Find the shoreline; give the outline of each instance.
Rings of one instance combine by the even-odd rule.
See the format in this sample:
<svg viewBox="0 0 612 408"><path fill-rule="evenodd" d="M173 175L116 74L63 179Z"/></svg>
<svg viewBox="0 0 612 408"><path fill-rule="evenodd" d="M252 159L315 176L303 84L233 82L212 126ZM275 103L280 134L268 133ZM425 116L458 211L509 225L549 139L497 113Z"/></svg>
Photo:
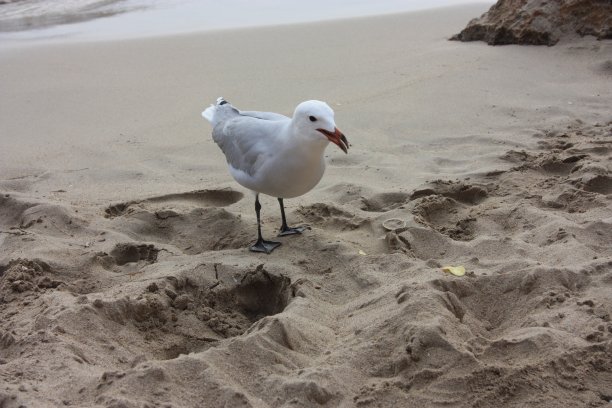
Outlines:
<svg viewBox="0 0 612 408"><path fill-rule="evenodd" d="M43 8L38 14L30 7L26 11L36 15L19 17L19 12L10 13L4 18L5 26L0 32L0 38L6 42L41 41L52 42L60 38L63 42L111 41L165 37L179 35L200 34L217 31L268 28L305 24L312 24L375 17L380 17L441 9L491 5L491 2L484 1L462 4L444 4L444 0L440 0L440 4L416 5L411 8L397 4L382 4L377 8L367 8L356 13L346 6L339 6L329 15L308 14L300 18L296 18L296 13L273 11L273 17L265 17L259 13L254 14L255 21L232 20L231 14L223 7L216 11L221 13L221 17L211 21L206 15L214 12L202 11L208 6L204 3L188 2L182 6L184 10L177 6L165 8L158 5L138 2L134 4L123 4L114 9L113 3L104 5L99 9L76 5L79 1L74 2L73 8L62 6L54 12ZM184 19L187 15L188 21L179 26L168 21ZM0 9L0 23L3 23L3 16ZM205 20L198 22L197 16ZM37 19L41 19L40 25L36 23Z"/></svg>

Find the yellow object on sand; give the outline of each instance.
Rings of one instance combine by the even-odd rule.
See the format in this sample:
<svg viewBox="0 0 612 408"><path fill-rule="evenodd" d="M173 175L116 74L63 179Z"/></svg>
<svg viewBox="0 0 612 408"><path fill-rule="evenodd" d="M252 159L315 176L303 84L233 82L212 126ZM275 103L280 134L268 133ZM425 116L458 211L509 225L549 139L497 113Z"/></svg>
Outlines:
<svg viewBox="0 0 612 408"><path fill-rule="evenodd" d="M367 254L362 250L360 250L358 251L359 255L365 256Z"/></svg>
<svg viewBox="0 0 612 408"><path fill-rule="evenodd" d="M465 270L464 266L446 266L441 269L445 272L448 272L456 276L464 276L466 271Z"/></svg>

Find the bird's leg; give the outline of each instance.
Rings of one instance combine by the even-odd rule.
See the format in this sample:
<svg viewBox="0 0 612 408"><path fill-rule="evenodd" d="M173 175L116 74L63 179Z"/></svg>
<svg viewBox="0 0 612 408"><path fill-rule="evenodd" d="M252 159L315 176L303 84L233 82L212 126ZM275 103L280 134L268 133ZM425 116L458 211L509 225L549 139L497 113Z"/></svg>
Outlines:
<svg viewBox="0 0 612 408"><path fill-rule="evenodd" d="M282 198L278 198L278 199L280 206L282 221L282 225L279 232L278 236L281 236L297 234L301 234L305 229L304 227L290 227L287 225L285 213L283 200Z"/></svg>
<svg viewBox="0 0 612 408"><path fill-rule="evenodd" d="M261 233L260 214L261 206L258 198L258 194L256 194L255 207L257 219L258 229L258 238L257 242L250 247L250 251L257 252L264 252L268 254L272 252L275 248L281 245L281 242L268 241L264 240Z"/></svg>

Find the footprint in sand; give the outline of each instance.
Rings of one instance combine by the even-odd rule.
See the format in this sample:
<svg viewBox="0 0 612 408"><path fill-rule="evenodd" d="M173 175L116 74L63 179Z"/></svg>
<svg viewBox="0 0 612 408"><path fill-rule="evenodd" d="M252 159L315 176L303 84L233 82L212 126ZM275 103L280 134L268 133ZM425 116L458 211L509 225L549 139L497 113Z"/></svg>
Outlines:
<svg viewBox="0 0 612 408"><path fill-rule="evenodd" d="M240 248L246 246L252 238L249 228L240 216L224 209L242 199L243 193L230 189L204 190L158 196L112 205L105 209L105 215L110 221L110 228L127 236L136 241L157 243L176 247L179 251L188 254L197 254L205 251Z"/></svg>
<svg viewBox="0 0 612 408"><path fill-rule="evenodd" d="M314 204L299 207L296 212L302 216L309 224L321 228L342 231L353 230L357 229L368 223L368 220L353 213L344 207L333 204L323 203L316 203Z"/></svg>
<svg viewBox="0 0 612 408"><path fill-rule="evenodd" d="M383 193L379 193L366 198L367 197L362 198L362 205L361 210L369 212L386 212L401 206L407 202L410 194L403 192L385 192Z"/></svg>
<svg viewBox="0 0 612 408"><path fill-rule="evenodd" d="M152 197L145 199L113 204L105 209L105 218L112 218L128 214L134 211L134 207L138 205L184 206L213 207L225 207L235 203L243 198L243 193L230 189L221 189L219 190L198 190L189 192L163 195Z"/></svg>
<svg viewBox="0 0 612 408"><path fill-rule="evenodd" d="M417 201L412 211L418 221L457 241L469 241L475 238L476 231L476 221L474 209L488 197L489 193L484 187L456 182L448 181L435 181L429 185L414 191L410 198Z"/></svg>

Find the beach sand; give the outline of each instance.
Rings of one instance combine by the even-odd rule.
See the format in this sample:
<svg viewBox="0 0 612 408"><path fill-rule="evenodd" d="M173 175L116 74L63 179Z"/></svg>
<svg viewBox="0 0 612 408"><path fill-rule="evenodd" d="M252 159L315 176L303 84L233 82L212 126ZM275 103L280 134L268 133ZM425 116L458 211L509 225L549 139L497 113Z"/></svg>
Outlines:
<svg viewBox="0 0 612 408"><path fill-rule="evenodd" d="M587 37L549 47L492 46L446 41L488 7L473 5L402 14L286 26L210 32L124 41L33 44L0 48L0 407L92 406L111 407L391 407L604 406L612 399L612 198L612 43ZM319 186L303 197L286 201L289 223L311 226L303 235L281 238L283 245L270 256L247 251L257 232L252 195L234 182L200 112L221 95L241 109L275 111L290 115L299 101L316 98L327 101L336 113L336 122L352 144L348 156L333 146L327 149L328 169ZM263 197L263 231L270 238L281 223L276 199ZM464 265L468 273L460 278L441 271L445 265ZM390 231L382 224L393 217L403 222Z"/></svg>

